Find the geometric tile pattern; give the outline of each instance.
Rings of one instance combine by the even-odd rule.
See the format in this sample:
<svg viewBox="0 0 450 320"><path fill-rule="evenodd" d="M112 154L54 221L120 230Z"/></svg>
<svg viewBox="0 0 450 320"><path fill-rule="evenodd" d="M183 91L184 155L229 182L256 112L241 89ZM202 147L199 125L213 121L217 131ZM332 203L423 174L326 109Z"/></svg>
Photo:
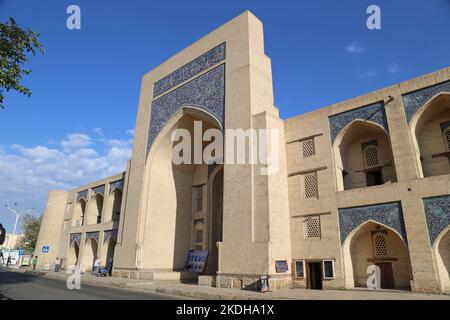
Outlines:
<svg viewBox="0 0 450 320"><path fill-rule="evenodd" d="M423 200L425 215L429 234L430 242L433 246L435 241L440 234L446 227L450 225L450 195L445 195L436 197L424 198Z"/></svg>
<svg viewBox="0 0 450 320"><path fill-rule="evenodd" d="M184 106L192 106L206 111L216 117L223 127L224 115L225 81L225 65L223 64L215 68L152 102L151 113L150 126L147 149L149 151L158 134L168 120Z"/></svg>
<svg viewBox="0 0 450 320"><path fill-rule="evenodd" d="M92 238L94 238L97 242L98 244L99 238L99 232L97 231L93 232L87 232L86 235L85 239L86 242Z"/></svg>
<svg viewBox="0 0 450 320"><path fill-rule="evenodd" d="M329 117L330 132L331 138L332 143L333 143L338 134L349 124L353 121L356 120L370 121L380 125L388 132L388 126L384 106L384 102L381 101L376 103L334 115Z"/></svg>
<svg viewBox="0 0 450 320"><path fill-rule="evenodd" d="M91 195L91 197L95 197L96 194L102 194L100 195L104 196L105 186L106 185L103 185L99 186L92 188Z"/></svg>
<svg viewBox="0 0 450 320"><path fill-rule="evenodd" d="M85 199L83 200L88 201L88 191L87 189L82 191L81 191L77 193L77 197L76 202L77 202L81 199Z"/></svg>
<svg viewBox="0 0 450 320"><path fill-rule="evenodd" d="M409 93L402 95L403 104L408 125L414 115L429 99L440 93L445 92L450 93L450 81L446 81L441 83Z"/></svg>
<svg viewBox="0 0 450 320"><path fill-rule="evenodd" d="M181 83L191 78L205 70L222 61L225 60L226 50L226 45L227 44L223 43L190 62L173 72L166 76L160 80L156 81L154 85L153 96L154 97L158 96Z"/></svg>
<svg viewBox="0 0 450 320"><path fill-rule="evenodd" d="M74 234L70 234L70 244L75 241L78 245L80 245L81 237L81 233L72 233Z"/></svg>
<svg viewBox="0 0 450 320"><path fill-rule="evenodd" d="M123 187L124 181L122 178L121 180L115 181L110 183L109 190L109 194L111 194L116 189L120 189L118 190L123 191Z"/></svg>
<svg viewBox="0 0 450 320"><path fill-rule="evenodd" d="M114 230L108 230L104 231L104 242L105 242L109 239L111 238L116 241L117 241L117 236L118 230L116 229L112 229Z"/></svg>
<svg viewBox="0 0 450 320"><path fill-rule="evenodd" d="M407 241L407 239L401 204L400 202L393 202L391 203L387 203L365 206L340 209L338 208L341 244L343 244L349 233L356 228L367 221L371 220L385 225L395 230L402 236L403 240Z"/></svg>

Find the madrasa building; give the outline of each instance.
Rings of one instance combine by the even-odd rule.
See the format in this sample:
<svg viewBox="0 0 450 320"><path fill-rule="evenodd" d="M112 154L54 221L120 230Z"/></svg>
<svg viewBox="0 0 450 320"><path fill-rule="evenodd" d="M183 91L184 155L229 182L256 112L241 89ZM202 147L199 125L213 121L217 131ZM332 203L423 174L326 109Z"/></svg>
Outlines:
<svg viewBox="0 0 450 320"><path fill-rule="evenodd" d="M103 265L113 259L112 276L134 279L195 281L199 284L227 288L260 289L260 275L268 275L271 290L280 288L341 289L367 286L368 270L379 270L380 287L429 292L450 292L450 67L445 69L288 119L281 119L274 101L270 58L265 54L262 22L247 11L198 40L143 76L137 113L132 154L124 172L71 190L55 190L49 192L35 254L39 256L38 269L60 257L67 266L76 265L87 271L92 269L94 257L99 257ZM261 163L236 164L218 161L192 164L174 164L172 134L176 129L195 130L194 121L202 121L203 131L214 128L221 131L235 129L277 130L279 161L277 171L269 175L261 173ZM194 269L187 258L201 252L201 269ZM42 247L48 247L48 253L42 253Z"/></svg>

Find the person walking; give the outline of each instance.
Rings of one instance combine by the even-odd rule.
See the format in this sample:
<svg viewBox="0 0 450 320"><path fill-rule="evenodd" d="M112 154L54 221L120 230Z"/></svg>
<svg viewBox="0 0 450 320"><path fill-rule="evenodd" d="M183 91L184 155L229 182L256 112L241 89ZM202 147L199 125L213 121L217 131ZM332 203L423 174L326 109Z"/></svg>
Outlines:
<svg viewBox="0 0 450 320"><path fill-rule="evenodd" d="M60 261L59 257L56 257L55 266L55 272L59 272L61 264L61 259Z"/></svg>
<svg viewBox="0 0 450 320"><path fill-rule="evenodd" d="M95 257L92 273L92 274L96 275L98 272L98 271L100 264L100 259L97 257Z"/></svg>
<svg viewBox="0 0 450 320"><path fill-rule="evenodd" d="M39 256L35 256L32 260L32 266L34 272L37 264L38 258L38 257Z"/></svg>
<svg viewBox="0 0 450 320"><path fill-rule="evenodd" d="M8 256L7 261L6 267L7 265L7 267L11 266L11 256Z"/></svg>

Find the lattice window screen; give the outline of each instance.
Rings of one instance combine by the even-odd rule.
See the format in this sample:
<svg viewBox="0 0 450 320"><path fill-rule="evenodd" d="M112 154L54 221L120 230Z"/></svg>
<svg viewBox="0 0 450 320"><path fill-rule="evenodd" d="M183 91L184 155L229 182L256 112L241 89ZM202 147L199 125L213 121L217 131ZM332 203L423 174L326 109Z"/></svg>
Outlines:
<svg viewBox="0 0 450 320"><path fill-rule="evenodd" d="M313 217L308 217L305 221L305 234L306 238L320 238L320 217L318 216L311 216Z"/></svg>
<svg viewBox="0 0 450 320"><path fill-rule="evenodd" d="M384 257L388 256L387 243L386 235L381 233L376 233L373 239L374 245L374 251L376 257Z"/></svg>
<svg viewBox="0 0 450 320"><path fill-rule="evenodd" d="M193 187L193 193L195 204L195 211L202 211L203 209L203 186Z"/></svg>
<svg viewBox="0 0 450 320"><path fill-rule="evenodd" d="M318 189L317 172L313 172L304 175L304 197L307 198L318 198Z"/></svg>
<svg viewBox="0 0 450 320"><path fill-rule="evenodd" d="M310 157L311 156L315 155L315 149L314 138L310 138L301 142L302 150L302 158Z"/></svg>
<svg viewBox="0 0 450 320"><path fill-rule="evenodd" d="M365 147L363 152L364 154L364 159L366 167L370 168L371 167L379 166L378 148L376 146L372 145Z"/></svg>
<svg viewBox="0 0 450 320"><path fill-rule="evenodd" d="M450 128L449 128L444 131L444 138L446 143L447 149L449 152L450 150Z"/></svg>

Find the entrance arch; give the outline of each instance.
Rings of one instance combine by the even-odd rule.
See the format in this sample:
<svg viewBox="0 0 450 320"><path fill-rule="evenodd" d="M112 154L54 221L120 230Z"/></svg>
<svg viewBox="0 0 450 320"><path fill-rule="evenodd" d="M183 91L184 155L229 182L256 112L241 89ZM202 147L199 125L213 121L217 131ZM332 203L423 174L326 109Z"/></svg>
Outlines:
<svg viewBox="0 0 450 320"><path fill-rule="evenodd" d="M142 244L139 260L139 267L143 269L173 271L184 271L188 250L201 247L203 243L211 243L208 239L202 240L209 236L206 222L208 218L208 163L202 162L198 164L177 164L172 161L172 151L174 146L184 141L171 141L172 133L177 129L181 129L190 133L191 137L194 137L194 121L201 121L202 129L201 135L208 129L222 130L220 122L213 116L205 111L194 107L184 107L167 121L153 143L147 158L143 186L143 199L141 209L142 222L138 237ZM191 141L191 160L194 160L194 149L195 141ZM198 144L202 151L210 142Z"/></svg>
<svg viewBox="0 0 450 320"><path fill-rule="evenodd" d="M437 239L434 245L434 251L438 268L437 267L441 283L441 290L444 292L450 292L450 226L445 229Z"/></svg>
<svg viewBox="0 0 450 320"><path fill-rule="evenodd" d="M79 256L79 245L77 241L72 241L69 247L69 253L68 258L67 267L73 266L78 264Z"/></svg>
<svg viewBox="0 0 450 320"><path fill-rule="evenodd" d="M93 268L94 261L97 256L98 258L98 243L97 241L93 236L86 241L84 248L83 260L83 264L85 268L86 271L91 271Z"/></svg>
<svg viewBox="0 0 450 320"><path fill-rule="evenodd" d="M369 276L367 269L369 266L374 264L379 266L381 271L381 287L387 289L410 289L410 282L412 279L412 273L411 266L407 244L398 232L387 226L372 220L369 220L354 229L347 237L344 242L343 247L346 288L367 287L367 280Z"/></svg>

